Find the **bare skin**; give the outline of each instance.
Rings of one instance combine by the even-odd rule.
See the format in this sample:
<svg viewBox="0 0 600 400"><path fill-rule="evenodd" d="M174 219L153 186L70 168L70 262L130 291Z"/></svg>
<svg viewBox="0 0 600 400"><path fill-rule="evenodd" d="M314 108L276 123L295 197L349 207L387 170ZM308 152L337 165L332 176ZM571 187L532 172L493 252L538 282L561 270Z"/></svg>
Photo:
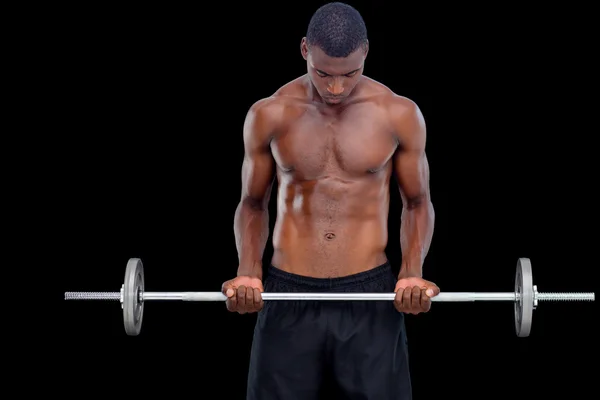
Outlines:
<svg viewBox="0 0 600 400"><path fill-rule="evenodd" d="M301 53L307 63L307 74L286 84L270 97L257 101L248 112L243 131L245 153L242 170L242 192L234 223L239 262L237 277L224 283L222 289L228 297L227 309L241 313L256 312L262 309L262 259L269 232L268 206L274 180L278 181L277 214L273 237L274 254L271 263L279 269L300 275L323 278L344 276L368 270L387 262L385 251L388 240L389 185L394 173L403 204L400 242L403 257L397 284L395 306L398 311L413 314L430 311L431 297L440 293L437 285L422 278L422 265L429 248L433 232L434 212L429 193L429 168L425 152L426 130L424 119L417 105L408 98L397 95L384 85L362 74L369 46L359 49L345 58L331 58L318 48L308 48L304 38L301 43Z"/></svg>

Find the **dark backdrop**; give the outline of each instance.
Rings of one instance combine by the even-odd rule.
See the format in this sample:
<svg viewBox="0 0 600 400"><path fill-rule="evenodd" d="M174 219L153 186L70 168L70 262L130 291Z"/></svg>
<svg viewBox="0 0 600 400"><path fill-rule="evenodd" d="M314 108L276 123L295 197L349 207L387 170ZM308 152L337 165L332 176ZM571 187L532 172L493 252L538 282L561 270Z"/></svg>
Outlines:
<svg viewBox="0 0 600 400"><path fill-rule="evenodd" d="M216 291L238 268L232 221L240 193L243 119L250 105L306 71L299 45L311 15L322 2L291 1L269 4L258 2L218 2L190 8L165 4L68 9L69 16L53 26L52 63L62 77L51 82L65 97L59 114L62 133L54 142L62 148L52 163L59 168L52 182L60 207L53 212L56 245L49 254L61 275L56 295L62 315L58 361L70 366L56 369L63 377L54 383L65 398L91 393L147 397L161 389L194 398L243 399L255 315L230 314L221 303L153 302L146 304L142 335L130 338L124 333L120 306L116 303L63 301L63 291L118 291L128 258L141 257L145 266L147 291ZM364 14L372 46L364 73L419 103L427 123L432 196L436 214L435 234L423 274L446 291L513 291L517 258L530 257L539 291L592 291L594 232L586 189L594 159L581 153L590 146L589 127L579 121L587 111L585 69L590 50L578 35L584 24L567 29L568 13L564 10L485 9L417 9L408 2L351 2ZM589 303L543 303L535 312L531 337L516 338L512 303L436 303L428 314L407 317L415 400L453 395L462 398L486 399L495 394L523 400L537 394L549 398L573 398L584 395L596 373L595 346L596 333ZM398 268L400 200L393 185L388 255ZM265 253L265 266L272 253L270 242Z"/></svg>

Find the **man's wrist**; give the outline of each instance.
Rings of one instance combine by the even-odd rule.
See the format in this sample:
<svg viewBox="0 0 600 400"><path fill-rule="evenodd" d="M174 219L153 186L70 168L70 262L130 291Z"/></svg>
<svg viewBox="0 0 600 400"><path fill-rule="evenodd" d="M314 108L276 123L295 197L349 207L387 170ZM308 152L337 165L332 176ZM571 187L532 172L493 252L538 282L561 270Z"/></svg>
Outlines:
<svg viewBox="0 0 600 400"><path fill-rule="evenodd" d="M422 278L422 264L419 262L402 262L398 275L398 279L402 279L406 278L415 277Z"/></svg>
<svg viewBox="0 0 600 400"><path fill-rule="evenodd" d="M262 261L255 261L248 263L240 263L237 272L237 276L245 276L254 277L262 280L263 271L262 270Z"/></svg>

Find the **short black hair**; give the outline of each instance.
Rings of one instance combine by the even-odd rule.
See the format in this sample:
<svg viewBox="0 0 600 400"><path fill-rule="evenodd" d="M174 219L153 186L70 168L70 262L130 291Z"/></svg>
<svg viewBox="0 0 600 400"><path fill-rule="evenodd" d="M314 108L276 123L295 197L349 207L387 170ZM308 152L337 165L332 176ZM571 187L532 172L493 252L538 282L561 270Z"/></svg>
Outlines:
<svg viewBox="0 0 600 400"><path fill-rule="evenodd" d="M367 42L367 31L365 23L360 13L353 7L347 4L339 2L331 2L320 7L312 16L308 26L306 37L308 46L319 46L329 57L346 57L361 46L365 46Z"/></svg>

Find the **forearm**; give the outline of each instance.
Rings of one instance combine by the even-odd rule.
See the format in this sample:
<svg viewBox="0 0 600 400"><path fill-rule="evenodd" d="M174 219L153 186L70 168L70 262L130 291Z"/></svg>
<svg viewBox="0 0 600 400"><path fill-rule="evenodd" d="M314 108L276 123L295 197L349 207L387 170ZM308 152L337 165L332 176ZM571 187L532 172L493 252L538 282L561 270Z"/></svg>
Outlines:
<svg viewBox="0 0 600 400"><path fill-rule="evenodd" d="M250 199L246 199L241 201L236 210L234 222L234 230L238 255L239 263L237 275L252 276L257 277L262 279L262 259L269 233L269 218L267 204Z"/></svg>
<svg viewBox="0 0 600 400"><path fill-rule="evenodd" d="M407 203L402 211L401 224L400 240L402 255L402 262L399 274L399 278L410 277L422 277L422 267L430 246L433 234L435 217L434 209L430 199L424 199L421 201Z"/></svg>

